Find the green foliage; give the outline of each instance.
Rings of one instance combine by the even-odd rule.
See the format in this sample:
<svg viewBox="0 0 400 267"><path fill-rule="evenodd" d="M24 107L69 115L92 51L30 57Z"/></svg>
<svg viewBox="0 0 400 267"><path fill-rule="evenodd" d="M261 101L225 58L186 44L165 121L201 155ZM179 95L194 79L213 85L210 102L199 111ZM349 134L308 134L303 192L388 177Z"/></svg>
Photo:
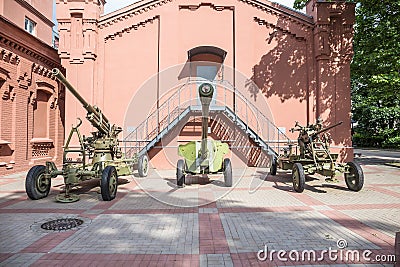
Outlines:
<svg viewBox="0 0 400 267"><path fill-rule="evenodd" d="M383 148L391 148L400 149L400 136L395 136L397 137L393 137L388 139L383 142L383 145L382 143Z"/></svg>
<svg viewBox="0 0 400 267"><path fill-rule="evenodd" d="M377 135L364 134L360 133L354 133L352 141L353 141L353 145L357 147L380 147L384 141L385 139L383 136Z"/></svg>
<svg viewBox="0 0 400 267"><path fill-rule="evenodd" d="M398 141L400 137L400 26L400 0L349 0L349 2L356 2L356 17L354 41L354 56L351 67L352 111L354 120L359 123L355 130L357 134L352 138L355 143L362 146L391 147L398 147ZM305 6L308 0L295 0L294 8L301 9Z"/></svg>
<svg viewBox="0 0 400 267"><path fill-rule="evenodd" d="M297 9L301 10L300 9L304 8L308 0L295 0L294 3L293 8Z"/></svg>
<svg viewBox="0 0 400 267"><path fill-rule="evenodd" d="M299 9L299 10L303 9L306 5L308 1L309 0L295 0L293 6L294 9ZM327 2L332 2L336 0L334 0L324 0ZM348 0L348 2L357 2L354 0Z"/></svg>
<svg viewBox="0 0 400 267"><path fill-rule="evenodd" d="M369 145L390 147L396 145L395 140L399 140L400 132L400 35L398 24L400 26L400 0L361 0L357 6L356 13L356 20L354 42L354 57L351 66L352 103L353 119L358 122L358 126L356 130L362 136L370 136L379 137L384 139L381 143L372 141ZM368 143L368 138L364 138L362 143Z"/></svg>

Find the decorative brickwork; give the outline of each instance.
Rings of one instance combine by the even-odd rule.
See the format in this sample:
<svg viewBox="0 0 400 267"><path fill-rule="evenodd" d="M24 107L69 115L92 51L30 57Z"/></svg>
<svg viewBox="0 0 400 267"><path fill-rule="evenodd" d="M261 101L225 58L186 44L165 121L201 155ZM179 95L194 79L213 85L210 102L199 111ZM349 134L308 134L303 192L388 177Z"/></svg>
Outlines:
<svg viewBox="0 0 400 267"><path fill-rule="evenodd" d="M38 159L43 158L49 157L50 155L50 150L51 150L53 146L52 142L47 142L49 143L43 142L39 142L41 143L33 143L32 146L32 158Z"/></svg>
<svg viewBox="0 0 400 267"><path fill-rule="evenodd" d="M64 108L63 93L60 86L51 74L51 69L55 67L62 68L57 51L0 16L0 137L0 163L0 176L27 170L34 164L44 164L47 159L55 160L56 164L61 164L62 148L64 137L64 128L63 124ZM46 114L47 113L46 140L37 140L33 139L37 90L45 90L49 97ZM40 125L40 119L36 117L37 125Z"/></svg>

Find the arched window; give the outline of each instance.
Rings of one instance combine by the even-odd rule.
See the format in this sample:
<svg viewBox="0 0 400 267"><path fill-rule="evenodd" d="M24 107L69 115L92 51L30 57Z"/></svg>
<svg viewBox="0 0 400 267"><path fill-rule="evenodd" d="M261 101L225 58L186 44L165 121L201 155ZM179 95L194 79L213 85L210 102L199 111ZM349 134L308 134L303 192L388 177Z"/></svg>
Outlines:
<svg viewBox="0 0 400 267"><path fill-rule="evenodd" d="M226 56L227 52L220 48L212 46L200 46L193 48L188 51L188 58L192 61L205 61L214 62L222 64Z"/></svg>
<svg viewBox="0 0 400 267"><path fill-rule="evenodd" d="M223 79L223 63L227 53L222 49L212 46L200 46L192 49L188 51L188 61L190 61L191 70L190 72L192 77L196 77L206 79L211 81Z"/></svg>

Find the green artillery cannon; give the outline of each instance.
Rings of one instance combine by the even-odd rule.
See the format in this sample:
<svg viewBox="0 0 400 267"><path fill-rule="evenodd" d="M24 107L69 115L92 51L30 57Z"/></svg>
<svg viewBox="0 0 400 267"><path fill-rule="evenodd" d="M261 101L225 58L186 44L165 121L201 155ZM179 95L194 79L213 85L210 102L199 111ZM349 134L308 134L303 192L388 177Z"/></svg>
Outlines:
<svg viewBox="0 0 400 267"><path fill-rule="evenodd" d="M89 105L85 100L72 86L66 79L59 70L55 68L52 73L80 102L87 111L87 119L97 131L92 132L92 136L87 137L80 135L79 128L83 122L79 117L77 126L73 126L71 130L64 146L62 170L58 170L54 162L49 161L44 165L37 165L32 167L27 174L25 185L28 197L35 200L47 197L49 193L51 185L51 179L60 175L64 176L65 192L58 195L55 200L62 202L74 202L79 200L79 196L69 193L72 187L79 184L79 182L91 179L100 179L101 194L104 201L110 201L116 197L118 182L118 176L132 174L135 165L138 167L138 172L141 177L147 176L148 170L148 160L147 155L136 156L130 159L125 159L118 144L118 134L122 132L121 128L111 124L98 107ZM75 133L79 141L79 147L70 147L70 143ZM72 158L69 156L78 154L76 158Z"/></svg>
<svg viewBox="0 0 400 267"><path fill-rule="evenodd" d="M213 96L214 90L213 86L208 83L204 83L199 86L198 90L202 109L202 132L201 141L191 141L183 145L179 145L178 150L179 156L181 156L185 159L178 159L176 173L178 186L182 186L185 182L185 174L213 174L223 172L225 185L228 187L232 187L232 168L230 158L223 158L229 151L229 147L227 143L222 143L221 141L215 140L207 139L208 130L209 110L210 104Z"/></svg>
<svg viewBox="0 0 400 267"><path fill-rule="evenodd" d="M325 181L332 182L336 181L335 177L337 173L344 173L345 182L349 190L354 191L360 191L364 183L364 177L363 172L359 164L355 162L341 163L336 162L338 155L331 153L329 148L330 138L324 133L331 129L342 124L342 121L333 125L323 128L322 122L319 118L315 124L305 127L300 125L296 122L295 127L290 130L292 132L299 131L298 144L294 153L293 144L288 144L288 149L284 149L284 154L280 155L272 161L270 175L276 175L278 167L284 170L292 170L293 189L297 192L303 192L305 184L305 174L312 175L316 173L329 178Z"/></svg>

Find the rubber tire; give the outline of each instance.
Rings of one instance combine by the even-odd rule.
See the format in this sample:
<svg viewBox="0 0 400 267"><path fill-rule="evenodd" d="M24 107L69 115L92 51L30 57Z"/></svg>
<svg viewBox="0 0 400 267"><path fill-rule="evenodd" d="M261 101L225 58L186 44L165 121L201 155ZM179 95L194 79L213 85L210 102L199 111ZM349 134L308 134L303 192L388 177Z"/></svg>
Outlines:
<svg viewBox="0 0 400 267"><path fill-rule="evenodd" d="M37 186L37 181L40 177L42 175L45 173L45 168L47 168L43 165L36 165L31 168L28 172L26 177L25 186L26 192L29 198L33 200L36 200L44 198L48 196L51 186L51 179L47 179L50 180L46 186L45 190L40 190Z"/></svg>
<svg viewBox="0 0 400 267"><path fill-rule="evenodd" d="M270 169L270 174L274 176L277 174L277 159L275 158L273 158Z"/></svg>
<svg viewBox="0 0 400 267"><path fill-rule="evenodd" d="M346 184L349 190L357 192L361 190L364 184L364 177L362 169L358 163L354 162L348 162L347 165L349 166L350 170L353 174L355 177L354 181L355 183L353 184L348 174L346 172L344 175Z"/></svg>
<svg viewBox="0 0 400 267"><path fill-rule="evenodd" d="M293 166L292 171L292 175L293 187L296 192L300 193L304 191L305 183L305 175L303 167L300 163L295 163ZM298 186L296 186L295 179L295 174L297 171L299 178Z"/></svg>
<svg viewBox="0 0 400 267"><path fill-rule="evenodd" d="M184 160L180 159L177 163L176 174L177 182L177 186L183 186L185 182L185 177L184 170L185 164Z"/></svg>
<svg viewBox="0 0 400 267"><path fill-rule="evenodd" d="M232 187L233 182L232 175L232 169L231 160L229 158L225 158L223 162L224 166L224 178L225 186L228 187Z"/></svg>
<svg viewBox="0 0 400 267"><path fill-rule="evenodd" d="M118 177L117 172L114 166L108 166L102 171L101 183L100 188L101 186L101 191L102 199L105 201L109 201L113 200L116 196L118 184ZM114 183L114 188L111 193L110 191L110 182ZM111 181L113 176L115 176L115 181Z"/></svg>
<svg viewBox="0 0 400 267"><path fill-rule="evenodd" d="M147 155L145 154L141 156L140 155L138 162L138 172L140 177L147 177L149 168L149 160Z"/></svg>

